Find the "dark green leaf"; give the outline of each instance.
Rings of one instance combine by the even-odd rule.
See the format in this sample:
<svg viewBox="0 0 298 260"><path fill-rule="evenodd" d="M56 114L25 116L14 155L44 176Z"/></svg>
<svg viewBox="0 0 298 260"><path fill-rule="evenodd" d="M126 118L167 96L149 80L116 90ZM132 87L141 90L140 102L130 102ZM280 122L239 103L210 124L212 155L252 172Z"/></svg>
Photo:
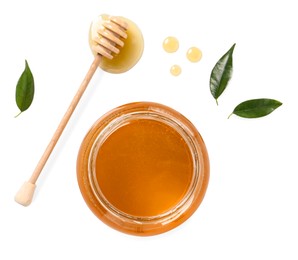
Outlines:
<svg viewBox="0 0 298 260"><path fill-rule="evenodd" d="M21 113L29 108L33 100L34 94L34 79L28 64L27 60L25 60L25 68L18 81L16 88L16 97L15 95L16 103L17 105L20 110L20 112L17 116Z"/></svg>
<svg viewBox="0 0 298 260"><path fill-rule="evenodd" d="M276 100L270 99L265 99L254 99L245 101L236 106L234 110L229 117L233 114L246 118L256 118L265 116L269 114L275 110L277 108L282 105L282 103Z"/></svg>
<svg viewBox="0 0 298 260"><path fill-rule="evenodd" d="M232 76L233 66L233 52L236 44L233 44L233 45L219 60L214 67L211 73L210 80L210 90L212 95L215 99L217 104L219 104L217 100L226 88L228 84L228 83Z"/></svg>

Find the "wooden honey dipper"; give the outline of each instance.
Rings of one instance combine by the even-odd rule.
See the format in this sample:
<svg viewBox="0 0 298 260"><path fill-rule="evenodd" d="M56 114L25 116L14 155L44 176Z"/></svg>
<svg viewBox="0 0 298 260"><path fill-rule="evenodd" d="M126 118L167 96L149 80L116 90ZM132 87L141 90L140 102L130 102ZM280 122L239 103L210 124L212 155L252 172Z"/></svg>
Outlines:
<svg viewBox="0 0 298 260"><path fill-rule="evenodd" d="M15 196L15 201L24 206L28 206L32 201L37 182L42 170L60 137L70 118L82 96L100 63L103 56L109 59L113 59L113 55L120 52L120 48L124 46L122 39L126 39L127 35L126 31L128 26L127 23L120 18L111 16L107 21L103 21L97 32L98 36L93 40L98 44L93 46L92 45L93 51L97 53L86 75L72 101L57 128L53 136L45 150L29 180L23 184Z"/></svg>

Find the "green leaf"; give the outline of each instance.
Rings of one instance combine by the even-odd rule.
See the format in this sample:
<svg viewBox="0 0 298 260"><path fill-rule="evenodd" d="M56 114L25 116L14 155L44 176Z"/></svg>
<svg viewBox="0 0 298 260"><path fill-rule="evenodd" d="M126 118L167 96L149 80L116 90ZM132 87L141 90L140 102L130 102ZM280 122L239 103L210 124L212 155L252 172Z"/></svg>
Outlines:
<svg viewBox="0 0 298 260"><path fill-rule="evenodd" d="M233 52L236 44L233 44L233 45L219 60L214 67L211 73L210 80L210 89L212 96L215 98L217 105L219 96L223 93L227 86L232 76L233 68Z"/></svg>
<svg viewBox="0 0 298 260"><path fill-rule="evenodd" d="M265 116L271 113L277 108L283 104L279 101L271 99L267 99L265 98L263 99L254 99L245 101L236 106L234 110L229 117L233 114L246 118L257 118Z"/></svg>
<svg viewBox="0 0 298 260"><path fill-rule="evenodd" d="M29 108L33 100L34 94L34 79L31 71L28 64L27 60L25 60L25 68L18 81L16 88L16 93L15 97L16 103L18 107L20 110L20 112L16 117L23 112Z"/></svg>

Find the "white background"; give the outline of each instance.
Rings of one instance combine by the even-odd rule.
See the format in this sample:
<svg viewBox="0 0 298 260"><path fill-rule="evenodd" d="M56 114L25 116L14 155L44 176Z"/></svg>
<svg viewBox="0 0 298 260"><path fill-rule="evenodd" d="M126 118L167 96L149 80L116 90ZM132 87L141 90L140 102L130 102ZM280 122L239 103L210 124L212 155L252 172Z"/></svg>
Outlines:
<svg viewBox="0 0 298 260"><path fill-rule="evenodd" d="M297 103L297 76L298 44L297 29L298 19L295 0L272 1L256 0L247 1L227 0L215 0L201 1L189 0L177 1L169 0L157 1L113 0L55 1L11 0L0 2L0 150L1 174L0 189L0 259L172 259L288 259L298 259L298 228ZM95 217L82 199L76 180L76 160L78 149L89 128L102 114L119 105L135 101L154 101L173 107L191 120L200 132L208 148L211 166L211 178L205 199L194 215L181 226L165 234L145 238L125 235L108 227ZM145 42L144 54L139 63L127 73L115 75L97 71L40 177L34 200L30 206L26 208L14 203L14 195L24 181L28 179L88 69L93 59L88 44L88 33L90 22L101 13L124 16L134 21L142 30ZM209 91L209 78L211 70L218 59L231 47L236 42L234 53L234 74L229 86L220 98L218 107ZM282 101L283 105L267 117L249 120L236 117L226 118L237 104L250 98L273 98ZM18 109L14 99L16 83L24 68L26 58L35 78L36 91L32 106L17 118ZM180 44L179 51L173 54L165 53L162 48L163 39L170 35L178 37ZM199 63L191 64L184 55L190 46L198 46L203 51L203 58ZM175 62L182 67L182 74L178 77L170 76L169 69Z"/></svg>

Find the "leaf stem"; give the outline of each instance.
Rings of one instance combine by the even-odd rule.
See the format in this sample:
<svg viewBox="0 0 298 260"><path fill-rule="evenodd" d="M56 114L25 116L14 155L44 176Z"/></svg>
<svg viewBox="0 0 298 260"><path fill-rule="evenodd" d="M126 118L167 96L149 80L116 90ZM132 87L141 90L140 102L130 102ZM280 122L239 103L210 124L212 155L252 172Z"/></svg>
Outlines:
<svg viewBox="0 0 298 260"><path fill-rule="evenodd" d="M16 114L14 118L17 118L22 112L21 110L17 115Z"/></svg>
<svg viewBox="0 0 298 260"><path fill-rule="evenodd" d="M228 117L227 119L228 119L233 115L233 111Z"/></svg>

